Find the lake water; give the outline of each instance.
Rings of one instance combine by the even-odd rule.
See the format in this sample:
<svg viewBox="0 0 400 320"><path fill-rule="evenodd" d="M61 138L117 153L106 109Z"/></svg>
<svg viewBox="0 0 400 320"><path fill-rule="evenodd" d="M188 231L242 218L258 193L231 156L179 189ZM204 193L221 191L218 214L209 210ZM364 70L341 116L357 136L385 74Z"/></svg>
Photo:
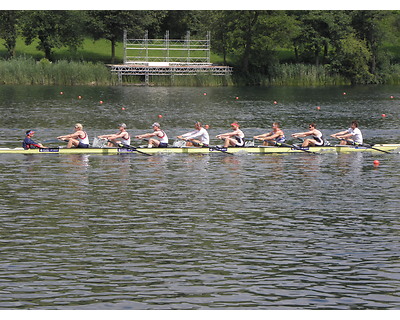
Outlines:
<svg viewBox="0 0 400 320"><path fill-rule="evenodd" d="M137 154L112 156L92 155L0 155L0 309L353 309L400 309L400 200L400 155L380 153L351 154L229 155L221 153L209 155L161 155L148 157ZM400 88L387 86L367 87L299 88L170 88L146 87L44 87L0 86L0 147L20 146L25 130L36 129L36 139L42 142L70 132L77 121L83 123L91 139L96 135L115 132L117 123L126 122L132 135L150 131L153 121L159 121L171 138L191 130L196 120L210 125L210 137L229 130L229 124L237 119L248 137L268 131L273 121L280 121L287 136L294 132L306 130L308 122L315 121L326 135L347 128L351 120L358 119L366 141L370 143L400 142ZM380 167L374 167L373 160L380 160Z"/></svg>

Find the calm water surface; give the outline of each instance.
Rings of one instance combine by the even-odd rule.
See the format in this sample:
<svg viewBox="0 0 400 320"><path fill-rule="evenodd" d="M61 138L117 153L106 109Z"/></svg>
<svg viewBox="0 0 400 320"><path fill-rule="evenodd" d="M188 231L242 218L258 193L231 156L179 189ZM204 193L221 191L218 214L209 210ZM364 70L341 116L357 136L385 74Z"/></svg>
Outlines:
<svg viewBox="0 0 400 320"><path fill-rule="evenodd" d="M102 156L98 155L0 155L0 309L400 309L400 200L400 154L360 154L228 155L223 153L208 155L161 155L150 157L139 155ZM0 146L19 146L26 129L37 129L36 139L45 141L70 132L75 122L82 122L91 137L116 131L116 124L122 121L127 123L132 134L147 132L152 122L159 120L172 138L191 129L195 120L210 124L210 136L229 130L229 123L238 119L248 137L268 131L272 121L281 121L287 135L306 128L309 122L316 121L326 135L347 128L349 121L357 117L367 142L400 142L400 87L320 88L222 88L42 87L2 86L0 90ZM376 158L382 163L378 168L372 165Z"/></svg>

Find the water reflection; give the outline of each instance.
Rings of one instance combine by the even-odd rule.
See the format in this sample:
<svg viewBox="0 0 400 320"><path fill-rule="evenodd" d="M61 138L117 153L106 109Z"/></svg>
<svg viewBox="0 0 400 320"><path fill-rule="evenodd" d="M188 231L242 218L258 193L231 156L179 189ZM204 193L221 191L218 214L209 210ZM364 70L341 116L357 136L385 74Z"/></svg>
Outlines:
<svg viewBox="0 0 400 320"><path fill-rule="evenodd" d="M83 170L89 166L89 155L81 154L75 154L77 155L70 154L72 155L67 155L64 157L62 157L64 161L62 162L66 170L69 170L78 167L82 167Z"/></svg>

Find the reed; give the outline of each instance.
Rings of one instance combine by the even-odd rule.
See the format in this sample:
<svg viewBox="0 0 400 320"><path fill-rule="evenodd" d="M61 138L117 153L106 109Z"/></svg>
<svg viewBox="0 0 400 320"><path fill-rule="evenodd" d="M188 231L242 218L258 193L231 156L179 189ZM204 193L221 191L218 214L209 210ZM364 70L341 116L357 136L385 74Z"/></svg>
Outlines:
<svg viewBox="0 0 400 320"><path fill-rule="evenodd" d="M316 86L339 85L343 85L350 84L349 80L338 74L331 73L327 67L322 65L319 66L303 64L288 64L284 63L277 66L272 72L271 76L262 78L262 85L287 86Z"/></svg>
<svg viewBox="0 0 400 320"><path fill-rule="evenodd" d="M0 60L0 84L43 85L111 85L117 82L116 77L112 75L106 66L102 63L82 62L74 62L64 60L52 63L45 59L43 59L38 62L31 58L20 57L12 60Z"/></svg>
<svg viewBox="0 0 400 320"><path fill-rule="evenodd" d="M400 64L393 64L395 65L391 65L390 72L388 72L385 76L385 84L395 85L399 85L400 83Z"/></svg>
<svg viewBox="0 0 400 320"><path fill-rule="evenodd" d="M117 76L112 74L108 68L101 62L77 62L62 60L52 63L45 59L37 61L29 57L21 57L11 60L0 60L0 84L25 85L115 85L119 84ZM277 64L269 72L269 76L257 74L252 74L251 78L238 75L232 76L216 76L203 74L186 76L150 76L149 85L160 86L223 86L246 85L271 86L315 86L346 85L350 84L349 80L339 75L329 72L329 67L301 64L285 64ZM400 64L391 65L390 72L387 72L382 80L383 84L400 84ZM145 85L145 77L131 76L123 78L122 84L131 85Z"/></svg>

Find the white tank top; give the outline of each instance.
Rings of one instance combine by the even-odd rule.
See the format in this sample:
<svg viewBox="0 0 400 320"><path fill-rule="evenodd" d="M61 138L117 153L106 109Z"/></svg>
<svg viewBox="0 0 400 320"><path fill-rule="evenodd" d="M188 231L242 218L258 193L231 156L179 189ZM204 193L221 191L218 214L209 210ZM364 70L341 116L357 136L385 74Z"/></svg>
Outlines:
<svg viewBox="0 0 400 320"><path fill-rule="evenodd" d="M122 140L121 139L122 144L126 145L130 145L131 143L131 138L129 134L128 133L128 138L123 137L121 138Z"/></svg>
<svg viewBox="0 0 400 320"><path fill-rule="evenodd" d="M157 136L159 139L161 143L168 143L168 138L166 134L163 130L159 131L158 130Z"/></svg>
<svg viewBox="0 0 400 320"><path fill-rule="evenodd" d="M84 137L78 136L78 141L82 143L83 144L89 144L89 140L88 136L86 132L84 132Z"/></svg>

